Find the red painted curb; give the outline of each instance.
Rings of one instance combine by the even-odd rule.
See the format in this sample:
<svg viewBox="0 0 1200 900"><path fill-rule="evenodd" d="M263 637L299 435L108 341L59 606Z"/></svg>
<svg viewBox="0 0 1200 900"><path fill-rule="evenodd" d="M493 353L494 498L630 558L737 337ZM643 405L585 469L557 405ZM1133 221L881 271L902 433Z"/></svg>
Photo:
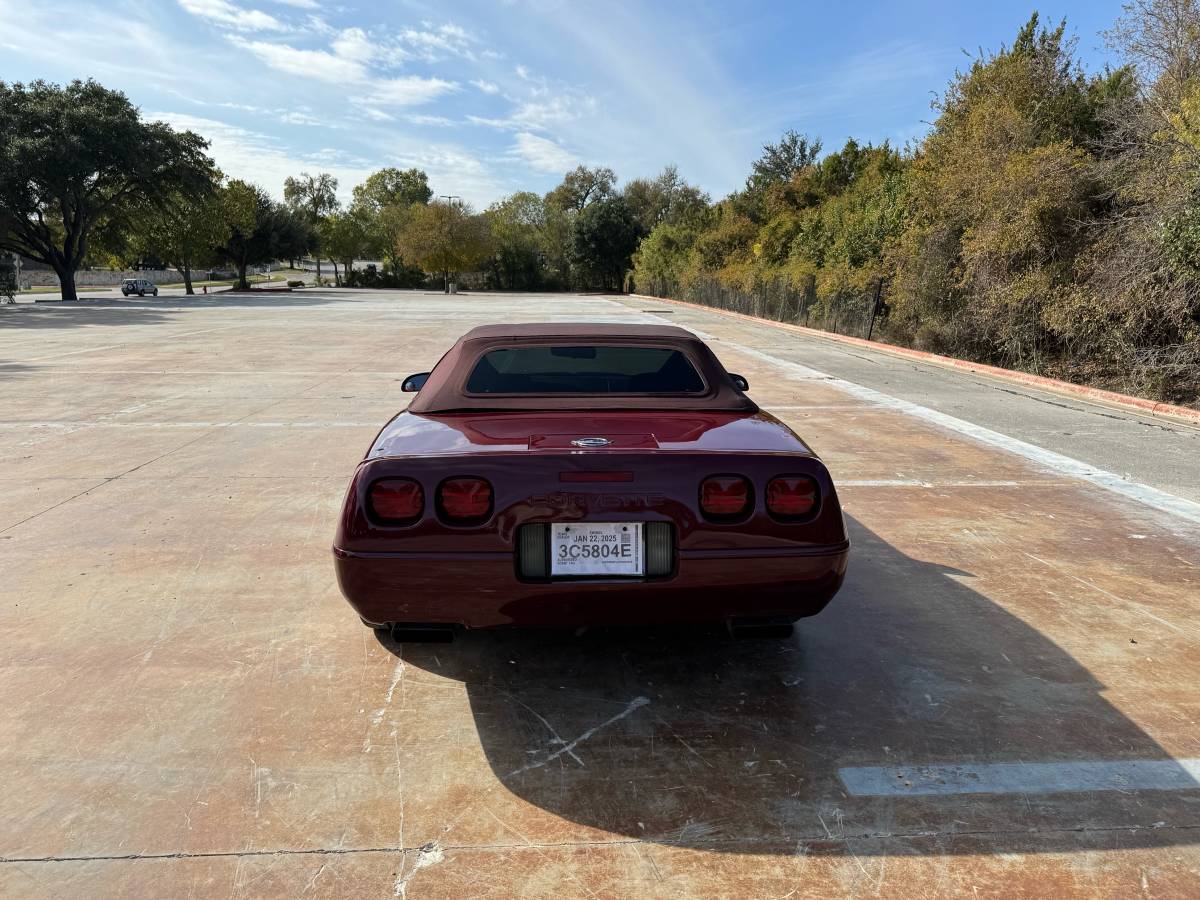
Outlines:
<svg viewBox="0 0 1200 900"><path fill-rule="evenodd" d="M765 319L734 311L650 295L632 294L628 296L651 301L670 303L764 324L831 341L865 347L882 352L982 374L1000 379L1022 383L1062 394L1078 396L1119 407L1133 408L1150 414L1180 419L1190 424L1200 424L1200 410L1146 399L1013 370L860 338L828 332L794 324Z"/></svg>

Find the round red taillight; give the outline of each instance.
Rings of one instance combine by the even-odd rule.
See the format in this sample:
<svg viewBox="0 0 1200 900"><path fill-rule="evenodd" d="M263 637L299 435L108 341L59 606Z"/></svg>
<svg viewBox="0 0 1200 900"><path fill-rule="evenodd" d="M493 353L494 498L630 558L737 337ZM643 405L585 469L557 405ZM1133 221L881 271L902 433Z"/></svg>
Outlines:
<svg viewBox="0 0 1200 900"><path fill-rule="evenodd" d="M770 514L781 519L796 519L808 516L816 508L819 497L819 488L812 478L802 475L785 475L770 479L766 489L766 505Z"/></svg>
<svg viewBox="0 0 1200 900"><path fill-rule="evenodd" d="M375 518L388 523L407 523L419 518L423 510L424 500L423 489L417 481L405 478L389 478L376 481L370 486L369 501L371 511Z"/></svg>
<svg viewBox="0 0 1200 900"><path fill-rule="evenodd" d="M751 500L751 489L749 481L744 477L736 475L717 475L705 479L700 485L700 506L703 513L709 518L724 519L739 517L747 511Z"/></svg>
<svg viewBox="0 0 1200 900"><path fill-rule="evenodd" d="M438 500L440 512L448 520L459 522L477 522L486 519L491 513L493 492L490 483L484 479L464 477L448 479L441 484L438 491Z"/></svg>

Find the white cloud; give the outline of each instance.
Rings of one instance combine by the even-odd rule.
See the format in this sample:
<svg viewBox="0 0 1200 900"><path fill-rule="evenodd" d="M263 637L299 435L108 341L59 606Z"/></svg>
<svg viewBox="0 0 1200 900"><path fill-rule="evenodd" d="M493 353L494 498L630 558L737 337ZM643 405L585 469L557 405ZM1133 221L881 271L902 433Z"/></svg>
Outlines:
<svg viewBox="0 0 1200 900"><path fill-rule="evenodd" d="M278 121L288 124L307 126L317 126L337 128L342 126L334 124L305 112L295 111L287 111L282 113L278 117Z"/></svg>
<svg viewBox="0 0 1200 900"><path fill-rule="evenodd" d="M442 116L415 114L405 116L405 120L413 124L425 126L448 127L457 124L453 119Z"/></svg>
<svg viewBox="0 0 1200 900"><path fill-rule="evenodd" d="M427 103L446 93L458 90L458 84L435 77L406 76L392 79L377 79L370 82L368 92L356 100L367 105L380 106L409 106Z"/></svg>
<svg viewBox="0 0 1200 900"><path fill-rule="evenodd" d="M354 185L363 181L372 170L367 161L335 151L324 149L305 154L294 154L272 137L212 119L169 112L154 112L147 115L148 119L162 121L177 129L194 131L210 141L209 152L225 175L258 184L276 197L280 196L284 179L301 171L318 169L332 173L339 181L339 195L347 200Z"/></svg>
<svg viewBox="0 0 1200 900"><path fill-rule="evenodd" d="M307 30L318 35L328 36L336 34L337 30L327 22L325 18L317 15L308 15L306 19Z"/></svg>
<svg viewBox="0 0 1200 900"><path fill-rule="evenodd" d="M543 131L575 120L595 110L595 102L592 98L571 93L552 95L542 92L545 99L535 99L520 102L508 116L500 118L470 115L466 118L472 123L500 129L520 131Z"/></svg>
<svg viewBox="0 0 1200 900"><path fill-rule="evenodd" d="M480 79L470 81L473 86L479 89L482 93L490 95L498 94L500 90L499 86L492 82Z"/></svg>
<svg viewBox="0 0 1200 900"><path fill-rule="evenodd" d="M361 104L358 107L359 111L374 121L383 122L395 121L395 118L389 114L377 109Z"/></svg>
<svg viewBox="0 0 1200 900"><path fill-rule="evenodd" d="M305 9L316 9L320 8L316 0L271 0L276 4Z"/></svg>
<svg viewBox="0 0 1200 900"><path fill-rule="evenodd" d="M560 124L578 118L584 110L579 107L589 108L594 105L590 98L577 98L567 95L557 95L543 101L531 101L520 104L511 117L515 123L535 129L544 128L554 124Z"/></svg>
<svg viewBox="0 0 1200 900"><path fill-rule="evenodd" d="M577 159L559 144L549 139L527 132L521 132L515 135L515 141L510 154L525 163L535 171L554 174L565 172L577 164Z"/></svg>
<svg viewBox="0 0 1200 900"><path fill-rule="evenodd" d="M457 56L470 60L476 59L473 45L477 42L465 29L452 23L448 23L436 26L426 22L421 29L405 28L399 34L399 40L411 48L414 54L427 61L434 61L447 55Z"/></svg>
<svg viewBox="0 0 1200 900"><path fill-rule="evenodd" d="M367 114L378 121L390 119L379 107L401 107L425 104L445 94L459 90L459 84L441 78L412 75L388 78L372 73L371 62L383 64L375 67L376 72L386 69L397 60L397 48L377 43L361 28L349 28L341 31L331 44L331 50L298 48L289 44L266 41L253 41L237 36L230 36L229 41L256 56L272 68L288 74L345 86L355 92L350 99L357 105L371 109Z"/></svg>
<svg viewBox="0 0 1200 900"><path fill-rule="evenodd" d="M296 48L289 45L263 41L250 41L234 36L231 41L237 46L253 54L272 68L289 74L312 78L337 84L365 81L367 75L366 67L362 62L322 50L311 50Z"/></svg>
<svg viewBox="0 0 1200 900"><path fill-rule="evenodd" d="M180 6L187 12L221 26L243 31L284 31L289 29L280 20L260 10L244 9L226 0L178 0Z"/></svg>
<svg viewBox="0 0 1200 900"><path fill-rule="evenodd" d="M498 182L486 164L465 149L457 145L431 143L425 140L417 140L408 147L396 149L389 156L389 162L402 168L415 167L427 172L435 194L458 194L478 208L482 208L500 196L511 191L513 187Z"/></svg>
<svg viewBox="0 0 1200 900"><path fill-rule="evenodd" d="M375 57L379 51L377 45L370 40L364 30L360 28L354 27L345 29L339 33L332 43L332 49L335 55L346 59L367 61Z"/></svg>

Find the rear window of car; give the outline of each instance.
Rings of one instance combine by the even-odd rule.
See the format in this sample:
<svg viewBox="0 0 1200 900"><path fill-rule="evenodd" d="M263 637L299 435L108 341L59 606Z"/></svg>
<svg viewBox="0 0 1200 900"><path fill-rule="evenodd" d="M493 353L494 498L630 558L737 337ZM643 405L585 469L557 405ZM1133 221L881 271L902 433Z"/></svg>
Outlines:
<svg viewBox="0 0 1200 900"><path fill-rule="evenodd" d="M705 391L704 382L687 356L676 348L611 345L551 345L495 349L482 356L468 378L466 390L472 394L693 394Z"/></svg>

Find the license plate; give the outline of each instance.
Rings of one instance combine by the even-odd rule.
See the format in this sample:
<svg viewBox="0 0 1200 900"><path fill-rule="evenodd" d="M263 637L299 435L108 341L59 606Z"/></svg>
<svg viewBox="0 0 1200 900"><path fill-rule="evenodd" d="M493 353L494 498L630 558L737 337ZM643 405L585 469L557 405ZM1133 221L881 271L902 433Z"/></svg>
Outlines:
<svg viewBox="0 0 1200 900"><path fill-rule="evenodd" d="M551 576L594 576L598 575L639 576L644 574L642 531L641 522L607 523L584 522L580 523L554 523L551 527Z"/></svg>

